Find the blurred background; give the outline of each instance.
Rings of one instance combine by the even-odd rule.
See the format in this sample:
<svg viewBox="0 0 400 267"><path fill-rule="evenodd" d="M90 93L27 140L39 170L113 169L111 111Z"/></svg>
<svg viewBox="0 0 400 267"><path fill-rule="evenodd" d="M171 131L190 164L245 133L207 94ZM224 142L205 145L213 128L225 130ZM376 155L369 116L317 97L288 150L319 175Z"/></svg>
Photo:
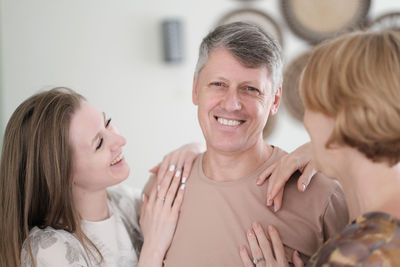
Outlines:
<svg viewBox="0 0 400 267"><path fill-rule="evenodd" d="M131 167L131 174L127 182L136 187L142 187L149 176L148 170L161 160L163 155L187 142L204 142L198 122L196 109L191 100L193 73L199 45L203 37L217 25L235 18L253 20L274 31L273 35L281 42L285 60L286 78L283 90L288 96L282 104L276 118L271 121L265 132L267 141L288 151L307 141L308 137L301 121L301 105L296 106L296 82L304 60L304 53L310 50L313 44L336 33L363 25L369 25L383 15L400 11L400 0L355 1L347 0L326 1L314 0L260 0L250 1L228 0L115 0L0 0L0 145L6 123L14 110L25 99L38 91L58 86L70 87L85 96L91 104L106 113L128 141L124 151L125 157ZM391 16L382 25L398 23L398 16ZM334 8L318 5L323 2L335 4Z"/></svg>

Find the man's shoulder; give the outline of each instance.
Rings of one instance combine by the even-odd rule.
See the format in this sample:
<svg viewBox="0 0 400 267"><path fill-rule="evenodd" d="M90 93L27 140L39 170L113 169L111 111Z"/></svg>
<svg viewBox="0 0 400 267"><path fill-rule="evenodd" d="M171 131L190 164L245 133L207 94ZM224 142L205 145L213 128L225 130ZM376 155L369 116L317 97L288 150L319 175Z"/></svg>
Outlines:
<svg viewBox="0 0 400 267"><path fill-rule="evenodd" d="M318 172L314 175L307 189L310 192L314 191L318 191L322 194L327 196L339 191L339 192L343 192L341 185L337 180L329 178L322 173ZM279 160L283 156L289 154L285 150L279 147L274 146L274 156L273 160L271 164ZM297 171L292 174L288 183L292 183L296 184L298 179L301 175L301 171Z"/></svg>
<svg viewBox="0 0 400 267"><path fill-rule="evenodd" d="M343 190L341 185L337 180L330 178L319 172L313 176L313 178L308 186L307 191L314 192L314 191L318 191L320 195L326 195L328 196L334 194L339 194L344 196Z"/></svg>
<svg viewBox="0 0 400 267"><path fill-rule="evenodd" d="M147 182L143 188L143 193L147 195L147 197L150 193L153 187L156 186L157 180L157 175L155 174L151 174L149 177ZM199 162L202 158L204 154L205 153L200 153L202 154L197 155L193 162L191 171L190 172L189 179L196 173L198 173L198 169L200 166Z"/></svg>

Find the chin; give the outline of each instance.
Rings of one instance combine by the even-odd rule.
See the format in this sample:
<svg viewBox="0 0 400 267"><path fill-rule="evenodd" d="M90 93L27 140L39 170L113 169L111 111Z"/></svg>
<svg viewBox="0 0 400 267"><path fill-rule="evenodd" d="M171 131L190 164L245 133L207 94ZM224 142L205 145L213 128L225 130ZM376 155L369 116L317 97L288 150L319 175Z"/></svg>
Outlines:
<svg viewBox="0 0 400 267"><path fill-rule="evenodd" d="M243 144L239 144L236 142L230 142L225 140L221 142L213 142L211 145L214 149L225 152L234 152L238 151L243 150Z"/></svg>
<svg viewBox="0 0 400 267"><path fill-rule="evenodd" d="M130 172L130 168L126 163L124 167L123 165L123 168L118 168L118 170L112 170L112 177L115 179L112 179L118 182L116 184L121 182L125 180L129 177Z"/></svg>

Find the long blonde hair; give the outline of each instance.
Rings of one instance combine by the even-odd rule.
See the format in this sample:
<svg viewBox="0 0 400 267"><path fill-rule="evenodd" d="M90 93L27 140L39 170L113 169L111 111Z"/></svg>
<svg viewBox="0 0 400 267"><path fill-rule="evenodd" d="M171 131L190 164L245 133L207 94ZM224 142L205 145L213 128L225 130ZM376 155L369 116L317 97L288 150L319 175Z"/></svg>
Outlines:
<svg viewBox="0 0 400 267"><path fill-rule="evenodd" d="M400 32L387 30L380 32L357 32L346 35L319 45L313 52L303 73L300 86L301 96L306 108L326 115L335 119L334 131L327 143L327 148L331 143L344 144L357 149L373 162L386 162L391 166L400 161Z"/></svg>
<svg viewBox="0 0 400 267"><path fill-rule="evenodd" d="M20 266L20 254L23 243L26 239L32 262L36 267L30 246L29 231L36 226L43 229L48 226L70 232L81 242L88 254L87 244L94 246L97 252L101 255L90 240L84 234L80 226L80 217L73 204L72 197L72 149L69 143L69 130L71 117L84 99L82 96L67 88L54 88L54 89L36 94L24 101L13 113L6 127L3 144L0 167L0 213L2 218L0 224L0 266Z"/></svg>

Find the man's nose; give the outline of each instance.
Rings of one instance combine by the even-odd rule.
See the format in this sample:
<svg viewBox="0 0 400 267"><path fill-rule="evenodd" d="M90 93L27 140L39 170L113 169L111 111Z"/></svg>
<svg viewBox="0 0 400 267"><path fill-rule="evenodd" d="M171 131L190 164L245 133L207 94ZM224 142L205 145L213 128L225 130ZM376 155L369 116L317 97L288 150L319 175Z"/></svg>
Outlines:
<svg viewBox="0 0 400 267"><path fill-rule="evenodd" d="M234 88L229 88L229 90L227 90L225 95L221 104L224 109L228 111L233 111L242 109L241 108L241 104L239 96L237 90L233 89Z"/></svg>

